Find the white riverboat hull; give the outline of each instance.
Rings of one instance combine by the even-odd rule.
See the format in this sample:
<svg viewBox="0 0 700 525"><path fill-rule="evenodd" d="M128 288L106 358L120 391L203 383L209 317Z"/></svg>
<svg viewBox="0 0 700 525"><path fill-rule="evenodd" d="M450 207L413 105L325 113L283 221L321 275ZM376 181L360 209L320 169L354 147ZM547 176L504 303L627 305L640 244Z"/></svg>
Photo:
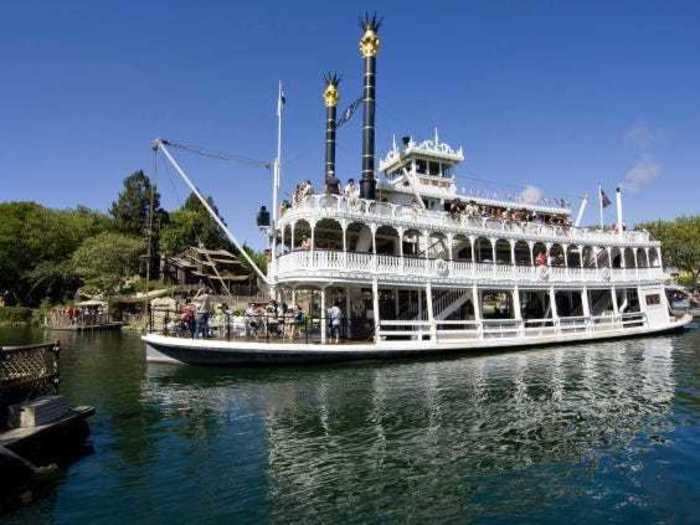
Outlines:
<svg viewBox="0 0 700 525"><path fill-rule="evenodd" d="M660 327L630 327L609 329L604 331L583 333L535 335L524 337L497 337L456 342L410 341L383 341L378 343L352 344L331 344L229 341L192 339L150 334L143 337L147 350L146 361L163 363L220 366L256 366L343 362L377 360L400 360L453 355L463 353L496 350L517 349L536 346L577 343L664 334L684 329L693 320L690 315Z"/></svg>

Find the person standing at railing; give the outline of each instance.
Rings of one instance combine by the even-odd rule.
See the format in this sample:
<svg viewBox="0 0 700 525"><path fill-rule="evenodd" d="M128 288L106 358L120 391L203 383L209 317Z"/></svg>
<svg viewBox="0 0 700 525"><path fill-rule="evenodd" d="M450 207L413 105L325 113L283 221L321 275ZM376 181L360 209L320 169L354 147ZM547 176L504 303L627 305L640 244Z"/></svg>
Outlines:
<svg viewBox="0 0 700 525"><path fill-rule="evenodd" d="M208 323L211 312L211 307L209 295L205 293L201 296L196 304L196 337L206 338L208 337L209 329Z"/></svg>
<svg viewBox="0 0 700 525"><path fill-rule="evenodd" d="M348 182L344 188L344 195L347 201L350 208L353 209L356 207L359 200L360 194L360 189L358 185L353 178L349 178Z"/></svg>

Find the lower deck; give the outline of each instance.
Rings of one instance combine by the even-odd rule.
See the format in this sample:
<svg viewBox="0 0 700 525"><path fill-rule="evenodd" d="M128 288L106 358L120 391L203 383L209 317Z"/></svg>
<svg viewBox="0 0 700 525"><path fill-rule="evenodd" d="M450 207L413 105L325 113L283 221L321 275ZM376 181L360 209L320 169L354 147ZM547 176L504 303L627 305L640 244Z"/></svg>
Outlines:
<svg viewBox="0 0 700 525"><path fill-rule="evenodd" d="M652 330L665 329L673 323L663 285L583 288L556 288L494 287L438 288L428 283L423 287L380 286L376 280L370 286L345 284L276 289L276 301L250 305L245 312L228 310L223 305L215 306L211 313L186 320L179 310L151 310L149 332L180 339L237 342L241 344L292 345L351 345L397 343L457 344L461 345L501 339L528 340L534 338L551 337L560 340L575 336L591 337L597 334L635 329Z"/></svg>
<svg viewBox="0 0 700 525"><path fill-rule="evenodd" d="M152 334L143 337L147 347L147 361L165 363L228 366L237 366L324 363L390 359L414 359L424 357L449 356L470 352L515 349L536 346L594 341L668 333L682 329L693 320L687 315L668 322L665 326L653 328L640 324L608 325L595 331L582 331L569 333L562 337L561 333L531 333L525 336L518 334L496 334L484 333L481 337L470 340L444 340L439 339L402 341L385 341L347 345L282 342L274 343L258 341L254 342L235 340L230 341L181 338Z"/></svg>

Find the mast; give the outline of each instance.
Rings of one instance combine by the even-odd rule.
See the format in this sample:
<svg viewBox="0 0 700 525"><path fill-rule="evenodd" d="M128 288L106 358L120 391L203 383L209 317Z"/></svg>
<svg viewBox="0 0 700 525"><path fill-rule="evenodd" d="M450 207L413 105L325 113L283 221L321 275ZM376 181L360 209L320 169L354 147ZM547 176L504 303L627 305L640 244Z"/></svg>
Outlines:
<svg viewBox="0 0 700 525"><path fill-rule="evenodd" d="M327 190L335 177L336 135L336 127L337 105L340 99L339 84L341 79L334 73L329 73L324 76L325 84L325 88L323 94L324 103L326 107L325 156L325 182Z"/></svg>
<svg viewBox="0 0 700 525"><path fill-rule="evenodd" d="M367 199L375 199L376 182L374 174L375 148L375 115L376 93L376 58L380 45L380 41L377 34L382 22L375 16L370 17L367 13L360 23L363 33L359 43L360 52L363 57L363 130L362 153L362 174L360 184L361 197Z"/></svg>

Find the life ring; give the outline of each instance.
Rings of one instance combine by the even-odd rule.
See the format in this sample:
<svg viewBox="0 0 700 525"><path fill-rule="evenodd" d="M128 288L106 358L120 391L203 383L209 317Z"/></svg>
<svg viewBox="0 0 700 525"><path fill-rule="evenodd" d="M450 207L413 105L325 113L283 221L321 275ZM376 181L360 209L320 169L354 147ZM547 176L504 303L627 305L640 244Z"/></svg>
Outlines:
<svg viewBox="0 0 700 525"><path fill-rule="evenodd" d="M439 275L443 276L447 276L449 272L449 267L446 261L442 259L438 259L435 264L436 272Z"/></svg>
<svg viewBox="0 0 700 525"><path fill-rule="evenodd" d="M548 279L550 275L550 269L546 265L542 265L537 267L537 275L540 280L548 280Z"/></svg>

